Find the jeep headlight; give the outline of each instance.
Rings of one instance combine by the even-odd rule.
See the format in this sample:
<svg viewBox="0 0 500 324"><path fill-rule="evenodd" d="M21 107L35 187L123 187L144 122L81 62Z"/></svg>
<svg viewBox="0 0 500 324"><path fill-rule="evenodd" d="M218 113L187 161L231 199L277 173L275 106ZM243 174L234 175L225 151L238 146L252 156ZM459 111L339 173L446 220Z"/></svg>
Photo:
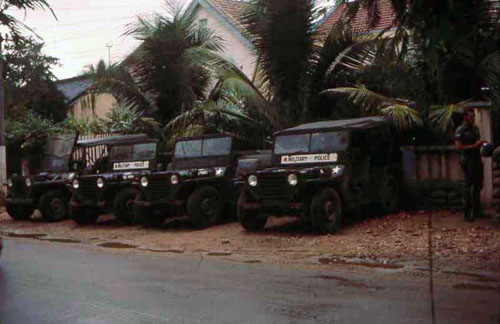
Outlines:
<svg viewBox="0 0 500 324"><path fill-rule="evenodd" d="M104 180L102 178L98 178L97 181L97 187L101 189L104 187Z"/></svg>
<svg viewBox="0 0 500 324"><path fill-rule="evenodd" d="M25 183L27 187L31 187L32 183L31 179L30 178L26 178Z"/></svg>
<svg viewBox="0 0 500 324"><path fill-rule="evenodd" d="M8 182L7 184L9 188L12 188L13 187L13 183L12 178L11 180L9 177Z"/></svg>
<svg viewBox="0 0 500 324"><path fill-rule="evenodd" d="M171 176L170 179L170 183L173 185L177 185L179 182L179 176L175 174Z"/></svg>
<svg viewBox="0 0 500 324"><path fill-rule="evenodd" d="M288 183L292 186L296 186L298 183L298 176L295 174L289 174L287 178Z"/></svg>
<svg viewBox="0 0 500 324"><path fill-rule="evenodd" d="M258 184L258 179L256 175L251 175L249 176L247 181L248 181L249 186L254 187L256 187Z"/></svg>
<svg viewBox="0 0 500 324"><path fill-rule="evenodd" d="M72 185L74 189L78 189L79 187L79 181L78 179L74 179L72 183Z"/></svg>
<svg viewBox="0 0 500 324"><path fill-rule="evenodd" d="M220 168L215 168L215 174L217 177L221 177L225 175L226 169L225 167L218 167Z"/></svg>
<svg viewBox="0 0 500 324"><path fill-rule="evenodd" d="M145 176L144 176L140 178L140 185L145 188L146 187L148 186L148 178Z"/></svg>

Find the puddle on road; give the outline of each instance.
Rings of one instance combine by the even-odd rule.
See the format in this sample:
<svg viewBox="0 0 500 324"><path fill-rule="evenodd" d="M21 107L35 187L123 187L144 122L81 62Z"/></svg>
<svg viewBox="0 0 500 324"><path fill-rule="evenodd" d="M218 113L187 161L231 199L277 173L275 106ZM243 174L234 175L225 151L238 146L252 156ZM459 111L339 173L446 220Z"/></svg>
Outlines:
<svg viewBox="0 0 500 324"><path fill-rule="evenodd" d="M310 278L314 278L326 280L332 280L337 281L341 284L345 286L353 287L358 288L374 288L362 283L353 281L342 277L329 275L322 275L318 276L314 276Z"/></svg>
<svg viewBox="0 0 500 324"><path fill-rule="evenodd" d="M180 249L169 249L165 250L159 249L141 248L139 248L139 250L152 252L157 253L173 253L180 254L184 253L184 250Z"/></svg>
<svg viewBox="0 0 500 324"><path fill-rule="evenodd" d="M34 233L30 234L26 233L10 233L6 234L10 237L23 238L32 238L37 239L43 237L48 235L46 234L38 234Z"/></svg>
<svg viewBox="0 0 500 324"><path fill-rule="evenodd" d="M41 239L41 241L46 241L58 243L81 243L81 241L79 240L70 239L56 238L43 238L45 239Z"/></svg>
<svg viewBox="0 0 500 324"><path fill-rule="evenodd" d="M232 252L226 251L212 251L207 253L208 256L228 256L232 255Z"/></svg>
<svg viewBox="0 0 500 324"><path fill-rule="evenodd" d="M262 263L262 261L260 260L245 260L241 262L244 262L242 263L253 264Z"/></svg>
<svg viewBox="0 0 500 324"><path fill-rule="evenodd" d="M385 263L373 262L362 261L348 260L336 258L320 258L319 257L318 262L324 265L334 264L349 265L361 266L365 267L385 269L400 269L404 268L404 265L398 264Z"/></svg>
<svg viewBox="0 0 500 324"><path fill-rule="evenodd" d="M461 283L453 286L453 288L458 289L469 290L473 290L486 291L486 290L499 292L500 294L500 286L489 286L481 285L473 283Z"/></svg>
<svg viewBox="0 0 500 324"><path fill-rule="evenodd" d="M499 283L500 281L494 278L490 278L490 277L484 275L471 273L466 272L454 271L450 271L446 270L441 272L443 273L456 275L470 277L475 279L480 282L484 282L489 283L487 282L495 283Z"/></svg>
<svg viewBox="0 0 500 324"><path fill-rule="evenodd" d="M127 244L116 242L107 242L109 243L105 243L97 245L97 246L106 248L125 249L136 248L139 246Z"/></svg>

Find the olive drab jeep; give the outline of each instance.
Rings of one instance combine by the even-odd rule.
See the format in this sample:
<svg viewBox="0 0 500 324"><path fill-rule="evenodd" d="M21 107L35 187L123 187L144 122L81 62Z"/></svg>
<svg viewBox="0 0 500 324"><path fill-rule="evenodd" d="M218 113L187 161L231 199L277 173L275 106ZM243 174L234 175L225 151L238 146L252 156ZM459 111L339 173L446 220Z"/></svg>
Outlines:
<svg viewBox="0 0 500 324"><path fill-rule="evenodd" d="M172 161L166 172L157 172L142 176L140 180L141 193L135 203L135 210L136 218L141 220L145 226L161 226L167 217L183 216L187 213L189 220L195 228L204 228L219 222L235 208L234 203L237 197L238 184L235 180L235 173L237 166L237 159L244 153L238 150L240 143L231 136L224 134L217 134L195 137L179 138L176 142ZM244 152L258 154L258 151Z"/></svg>
<svg viewBox="0 0 500 324"><path fill-rule="evenodd" d="M321 233L331 233L337 230L343 216L351 213L358 214L377 209L389 212L397 207L397 175L392 174L396 155L392 153L390 130L387 120L381 117L370 117L356 119L318 122L301 125L275 133L272 154L272 166L245 176L245 185L238 198L237 207L238 218L243 227L250 232L264 229L269 215L295 215L304 218L310 222L314 230Z"/></svg>
<svg viewBox="0 0 500 324"><path fill-rule="evenodd" d="M86 141L76 141L77 135L59 135L57 136L49 136L44 147L43 156L41 163L41 172L35 175L25 177L14 175L8 180L8 191L6 201L6 210L11 217L16 220L29 220L35 209L39 209L44 220L49 221L58 221L63 219L67 216L68 208L68 202L71 195L67 185L75 175L83 161L75 160L74 152Z"/></svg>
<svg viewBox="0 0 500 324"><path fill-rule="evenodd" d="M135 135L120 135L98 140L100 145L107 147L107 154L94 163L95 172L88 174L83 174L75 178L72 183L73 193L70 203L70 213L75 222L82 225L95 223L101 214L112 211L123 224L132 224L134 220L133 209L131 203L139 191L132 186L133 181L138 181L140 176L156 169L162 163L157 163L157 140L148 138L144 133Z"/></svg>

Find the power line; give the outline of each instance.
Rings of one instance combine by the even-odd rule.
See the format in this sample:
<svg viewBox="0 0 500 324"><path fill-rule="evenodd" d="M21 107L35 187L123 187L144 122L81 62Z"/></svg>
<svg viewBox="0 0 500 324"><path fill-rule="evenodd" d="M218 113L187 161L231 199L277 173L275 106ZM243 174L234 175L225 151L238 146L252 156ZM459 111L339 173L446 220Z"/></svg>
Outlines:
<svg viewBox="0 0 500 324"><path fill-rule="evenodd" d="M54 29L58 29L61 27L74 26L83 24L99 22L103 22L103 20L101 19L97 19L95 20L89 20L66 24L60 24L56 23L57 25L58 26L50 27L45 27L42 26L34 29L37 30L41 30ZM154 14L145 14L145 15L139 13L139 14L135 15L125 16L116 17L116 18L107 19L106 22L113 21L124 20L128 19L135 18L138 16L154 16Z"/></svg>

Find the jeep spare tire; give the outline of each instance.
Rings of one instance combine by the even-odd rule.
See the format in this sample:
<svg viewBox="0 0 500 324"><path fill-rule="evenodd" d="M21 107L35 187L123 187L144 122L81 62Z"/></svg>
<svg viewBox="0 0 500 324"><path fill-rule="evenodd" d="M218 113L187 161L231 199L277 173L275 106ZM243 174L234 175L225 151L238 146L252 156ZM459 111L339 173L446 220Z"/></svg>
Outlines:
<svg viewBox="0 0 500 324"><path fill-rule="evenodd" d="M205 228L213 225L217 223L221 220L224 208L224 202L217 189L212 186L204 186L199 188L198 188L189 196L187 206L188 216L193 226L197 228Z"/></svg>

